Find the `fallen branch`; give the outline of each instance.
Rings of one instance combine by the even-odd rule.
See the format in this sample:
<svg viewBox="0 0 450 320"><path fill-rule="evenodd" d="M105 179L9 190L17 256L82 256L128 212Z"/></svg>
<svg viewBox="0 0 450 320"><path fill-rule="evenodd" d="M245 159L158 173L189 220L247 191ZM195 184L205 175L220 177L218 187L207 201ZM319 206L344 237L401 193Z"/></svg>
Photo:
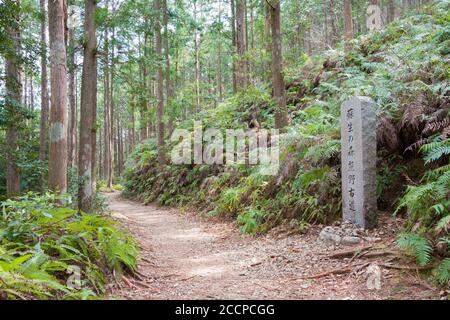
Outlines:
<svg viewBox="0 0 450 320"><path fill-rule="evenodd" d="M352 257L357 254L362 253L360 252L366 251L372 248L374 246L372 245L368 245L366 246L360 247L347 250L339 251L327 256L327 258L334 259L339 259L343 258Z"/></svg>
<svg viewBox="0 0 450 320"><path fill-rule="evenodd" d="M179 281L186 281L194 278L198 276L199 275L195 275L185 278L177 280Z"/></svg>
<svg viewBox="0 0 450 320"><path fill-rule="evenodd" d="M127 286L131 288L135 288L136 290L136 287L128 278L123 275L122 276L123 281L127 284Z"/></svg>
<svg viewBox="0 0 450 320"><path fill-rule="evenodd" d="M355 271L353 270L358 270L362 269L370 264L371 263L366 263L362 264L354 265L342 268L330 270L325 272L310 276L302 277L299 279L315 279L325 277L331 275L335 275L349 273Z"/></svg>
<svg viewBox="0 0 450 320"><path fill-rule="evenodd" d="M381 267L388 268L388 269L405 270L427 270L433 268L430 266L409 266L395 265L383 263L381 264L377 264Z"/></svg>

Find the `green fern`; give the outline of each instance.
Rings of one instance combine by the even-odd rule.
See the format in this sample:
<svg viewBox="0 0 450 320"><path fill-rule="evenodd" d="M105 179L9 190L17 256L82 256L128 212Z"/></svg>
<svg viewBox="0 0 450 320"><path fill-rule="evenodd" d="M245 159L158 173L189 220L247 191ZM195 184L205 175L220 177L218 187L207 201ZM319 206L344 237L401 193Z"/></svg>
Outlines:
<svg viewBox="0 0 450 320"><path fill-rule="evenodd" d="M432 248L428 240L421 236L416 234L407 233L401 235L397 240L397 244L399 248L414 256L418 265L425 266L430 261L430 257L432 252Z"/></svg>
<svg viewBox="0 0 450 320"><path fill-rule="evenodd" d="M446 285L449 283L450 279L450 258L446 258L440 263L436 270L436 278L441 285Z"/></svg>
<svg viewBox="0 0 450 320"><path fill-rule="evenodd" d="M425 145L421 147L420 151L425 153L426 154L424 158L426 164L433 162L438 160L444 156L450 155L450 139L448 139L441 141L439 137L438 137L436 141L426 144Z"/></svg>
<svg viewBox="0 0 450 320"><path fill-rule="evenodd" d="M316 163L317 162L321 160L328 159L334 156L340 152L341 148L341 144L339 140L329 140L324 143L319 144L309 147L304 156L305 159L309 159Z"/></svg>
<svg viewBox="0 0 450 320"><path fill-rule="evenodd" d="M444 231L450 231L450 215L448 215L444 217L437 223L436 228L435 228L438 233Z"/></svg>

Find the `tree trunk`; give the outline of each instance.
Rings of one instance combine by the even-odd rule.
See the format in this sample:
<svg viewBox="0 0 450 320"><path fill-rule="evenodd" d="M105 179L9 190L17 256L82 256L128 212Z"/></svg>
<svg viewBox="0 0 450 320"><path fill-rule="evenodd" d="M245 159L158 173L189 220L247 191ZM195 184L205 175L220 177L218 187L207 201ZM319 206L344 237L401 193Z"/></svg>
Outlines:
<svg viewBox="0 0 450 320"><path fill-rule="evenodd" d="M330 12L330 18L331 30L332 30L330 42L331 46L334 47L338 38L338 34L336 25L335 14L335 9L334 0L330 0L330 6L329 4Z"/></svg>
<svg viewBox="0 0 450 320"><path fill-rule="evenodd" d="M5 59L5 72L6 109L10 120L6 128L6 132L5 141L10 151L6 156L7 165L6 180L8 197L18 196L20 193L20 178L19 169L17 164L18 142L19 135L17 127L22 118L18 112L17 113L16 105L21 103L22 95L22 86L20 76L20 65L19 61L20 49L20 39L21 35L19 30L20 16L16 16L17 24L8 28L8 36L11 38L13 46L14 56ZM15 5L20 6L20 2L16 0Z"/></svg>
<svg viewBox="0 0 450 320"><path fill-rule="evenodd" d="M245 0L237 0L236 13L236 37L237 53L238 57L237 66L236 82L238 90L241 89L245 89L247 86L247 65L245 56L246 52L246 38L245 15Z"/></svg>
<svg viewBox="0 0 450 320"><path fill-rule="evenodd" d="M273 87L273 91L274 97L277 103L278 107L275 113L275 127L279 129L285 127L288 123L288 118L286 105L285 88L283 76L282 50L281 35L281 14L280 1L276 0L270 4L271 17L272 49L272 65Z"/></svg>
<svg viewBox="0 0 450 320"><path fill-rule="evenodd" d="M158 152L158 161L161 165L165 163L164 146L164 124L163 120L164 112L164 105L163 82L163 72L161 64L157 64L157 73L156 77L157 85L156 95L157 99L157 130ZM156 14L155 23L155 53L158 60L162 61L162 42L161 35L160 0L154 0L154 9Z"/></svg>
<svg viewBox="0 0 450 320"><path fill-rule="evenodd" d="M48 122L49 104L47 70L47 52L46 29L46 15L45 0L40 0L41 26L40 34L41 40L40 46L41 50L41 104L40 127L39 161L45 162L46 158L48 138ZM41 191L45 190L44 189L45 181L45 176L46 175L42 174L41 181Z"/></svg>
<svg viewBox="0 0 450 320"><path fill-rule="evenodd" d="M67 111L67 94L66 96L67 84L66 51L65 32L65 16L66 10L64 0L51 0L48 5L50 48L51 78L51 94L50 127L49 160L48 187L50 191L58 192L62 194L67 191L67 121L66 117Z"/></svg>
<svg viewBox="0 0 450 320"><path fill-rule="evenodd" d="M170 67L170 63L169 40L168 22L167 5L167 0L162 0L163 23L164 27L163 46L164 46L165 60L166 63L165 72L166 106L167 110L169 108L169 104L172 95L171 90ZM173 127L173 120L171 115L169 113L169 124L167 129L167 133L170 137Z"/></svg>
<svg viewBox="0 0 450 320"><path fill-rule="evenodd" d="M74 33L73 29L70 29L68 39L69 37L69 45L70 49L69 58L69 113L69 120L68 143L68 166L72 168L75 164L74 149L76 148L75 144L76 126L76 119L75 80L76 69L75 62L75 52L74 37Z"/></svg>
<svg viewBox="0 0 450 320"><path fill-rule="evenodd" d="M147 121L147 114L148 108L147 97L141 93L139 97L140 101L140 113L141 141L142 141L148 138L149 135ZM148 77L148 73L146 65L148 46L148 35L146 31L144 35L143 60L140 64L141 68L140 74L142 86L144 91L146 92L151 88L148 88L148 83L147 79Z"/></svg>
<svg viewBox="0 0 450 320"><path fill-rule="evenodd" d="M221 102L223 97L222 80L222 37L221 26L222 6L222 2L223 1L219 0L219 23L220 27L218 41L218 56L217 65L218 69L217 73L217 77L219 93L219 102Z"/></svg>
<svg viewBox="0 0 450 320"><path fill-rule="evenodd" d="M271 54L273 50L272 49L271 27L272 24L271 19L270 4L266 1L264 1L264 37L265 49L267 53L267 54ZM265 63L261 64L261 73L263 76L263 78L272 78L272 73L271 68L266 68L266 67Z"/></svg>
<svg viewBox="0 0 450 320"><path fill-rule="evenodd" d="M195 72L196 94L196 112L199 112L201 107L200 104L200 94L201 96L200 89L200 64L199 49L200 51L199 37L197 27L195 27L194 32L194 40L195 62ZM197 19L197 8L196 6L197 0L194 0L194 21L198 20Z"/></svg>
<svg viewBox="0 0 450 320"><path fill-rule="evenodd" d="M108 31L106 27L105 33L104 48L105 60L103 74L104 72L104 169L107 187L112 189L113 179L112 149L112 121L110 105L110 99L109 66L109 46Z"/></svg>
<svg viewBox="0 0 450 320"><path fill-rule="evenodd" d="M84 56L81 92L80 123L79 154L79 184L78 205L79 209L85 212L90 212L92 207L93 185L92 177L94 168L93 167L92 150L93 136L95 136L95 122L94 124L97 96L97 69L96 36L94 18L96 0L85 0L85 18L84 29L85 35Z"/></svg>
<svg viewBox="0 0 450 320"><path fill-rule="evenodd" d="M236 53L236 15L235 4L235 0L230 0L231 12L231 20L230 25L231 23L232 37L232 56L233 54L232 61L232 75L233 93L237 93L237 84L236 79L237 81L236 72L236 64L234 56Z"/></svg>
<svg viewBox="0 0 450 320"><path fill-rule="evenodd" d="M34 111L34 91L33 82L33 78L31 75L30 80L30 110L33 111Z"/></svg>
<svg viewBox="0 0 450 320"><path fill-rule="evenodd" d="M130 118L131 124L131 134L130 145L130 149L131 151L134 146L136 141L135 126L135 109L134 100L132 97L131 112Z"/></svg>
<svg viewBox="0 0 450 320"><path fill-rule="evenodd" d="M327 5L326 0L324 0L323 3L323 8L324 22L323 26L324 30L324 40L323 45L324 43L324 48L322 49L326 50L329 44L328 24L328 22Z"/></svg>
<svg viewBox="0 0 450 320"><path fill-rule="evenodd" d="M112 41L110 51L111 51L110 70L110 85L109 96L110 94L109 101L109 124L110 122L109 131L109 137L110 143L109 141L110 146L109 148L111 152L110 157L110 162L109 167L110 165L111 179L111 187L112 187L114 176L114 163L115 161L113 149L114 116L115 106L115 102L114 98L115 88L114 84L115 76L115 45ZM115 28L113 25L112 30L112 39L115 39Z"/></svg>
<svg viewBox="0 0 450 320"><path fill-rule="evenodd" d="M118 143L118 176L122 176L123 172L124 162L124 155L123 140L123 136L122 125L121 125L119 117L117 117L117 123Z"/></svg>
<svg viewBox="0 0 450 320"><path fill-rule="evenodd" d="M388 22L390 23L394 21L395 20L396 10L395 5L395 1L393 0L388 0Z"/></svg>
<svg viewBox="0 0 450 320"><path fill-rule="evenodd" d="M348 46L348 42L353 38L354 34L353 28L352 13L352 1L350 0L344 0L344 39L346 43L347 48Z"/></svg>

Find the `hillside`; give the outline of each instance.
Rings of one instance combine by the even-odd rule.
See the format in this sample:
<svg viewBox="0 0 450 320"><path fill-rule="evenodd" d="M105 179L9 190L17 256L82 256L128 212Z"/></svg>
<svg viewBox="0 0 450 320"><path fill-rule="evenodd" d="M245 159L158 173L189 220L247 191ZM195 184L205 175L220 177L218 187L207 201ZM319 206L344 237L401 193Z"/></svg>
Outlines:
<svg viewBox="0 0 450 320"><path fill-rule="evenodd" d="M157 161L156 143L151 139L137 146L127 164L125 194L149 202L199 209L209 216L221 215L234 218L243 232L261 234L282 223L300 233L307 231L309 223L330 223L340 218L341 206L340 173L340 137L339 116L341 103L353 95L370 96L376 103L377 120L378 168L377 187L379 210L386 215L404 215L407 219L406 229L422 230L426 235L440 219L442 224L448 223L449 207L449 173L448 160L450 131L449 58L450 31L447 4L443 2L426 9L423 14L410 15L377 32L362 36L352 41L350 51L334 50L319 56L301 56L298 67L286 71L290 124L281 137L281 169L276 177L260 175L261 166L159 165ZM202 119L204 128L248 128L255 122L262 128L272 128L274 119L270 89L262 86L254 86L225 101L217 108L200 112L196 119ZM179 124L185 128L193 128L192 120ZM421 194L418 186L427 186L428 190ZM437 239L435 233L431 232L433 239Z"/></svg>

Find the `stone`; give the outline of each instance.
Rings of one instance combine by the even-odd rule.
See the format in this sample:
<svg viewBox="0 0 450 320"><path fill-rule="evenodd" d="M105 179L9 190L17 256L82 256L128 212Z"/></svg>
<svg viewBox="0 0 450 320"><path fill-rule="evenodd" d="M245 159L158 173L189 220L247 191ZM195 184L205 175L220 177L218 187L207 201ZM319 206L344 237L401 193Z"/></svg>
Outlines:
<svg viewBox="0 0 450 320"><path fill-rule="evenodd" d="M378 237L364 237L363 239L368 242L378 242L382 241L382 238Z"/></svg>
<svg viewBox="0 0 450 320"><path fill-rule="evenodd" d="M324 243L329 244L339 244L341 240L341 238L332 227L326 227L320 232L319 236L319 240Z"/></svg>
<svg viewBox="0 0 450 320"><path fill-rule="evenodd" d="M361 238L354 236L344 236L341 240L341 244L347 246L357 245L357 244L361 243Z"/></svg>
<svg viewBox="0 0 450 320"><path fill-rule="evenodd" d="M341 105L341 158L342 164L341 168L342 178L342 200L343 220L354 224L362 228L372 228L376 226L377 218L376 175L377 144L376 137L376 115L373 101L367 97L360 97L356 96L345 102Z"/></svg>

